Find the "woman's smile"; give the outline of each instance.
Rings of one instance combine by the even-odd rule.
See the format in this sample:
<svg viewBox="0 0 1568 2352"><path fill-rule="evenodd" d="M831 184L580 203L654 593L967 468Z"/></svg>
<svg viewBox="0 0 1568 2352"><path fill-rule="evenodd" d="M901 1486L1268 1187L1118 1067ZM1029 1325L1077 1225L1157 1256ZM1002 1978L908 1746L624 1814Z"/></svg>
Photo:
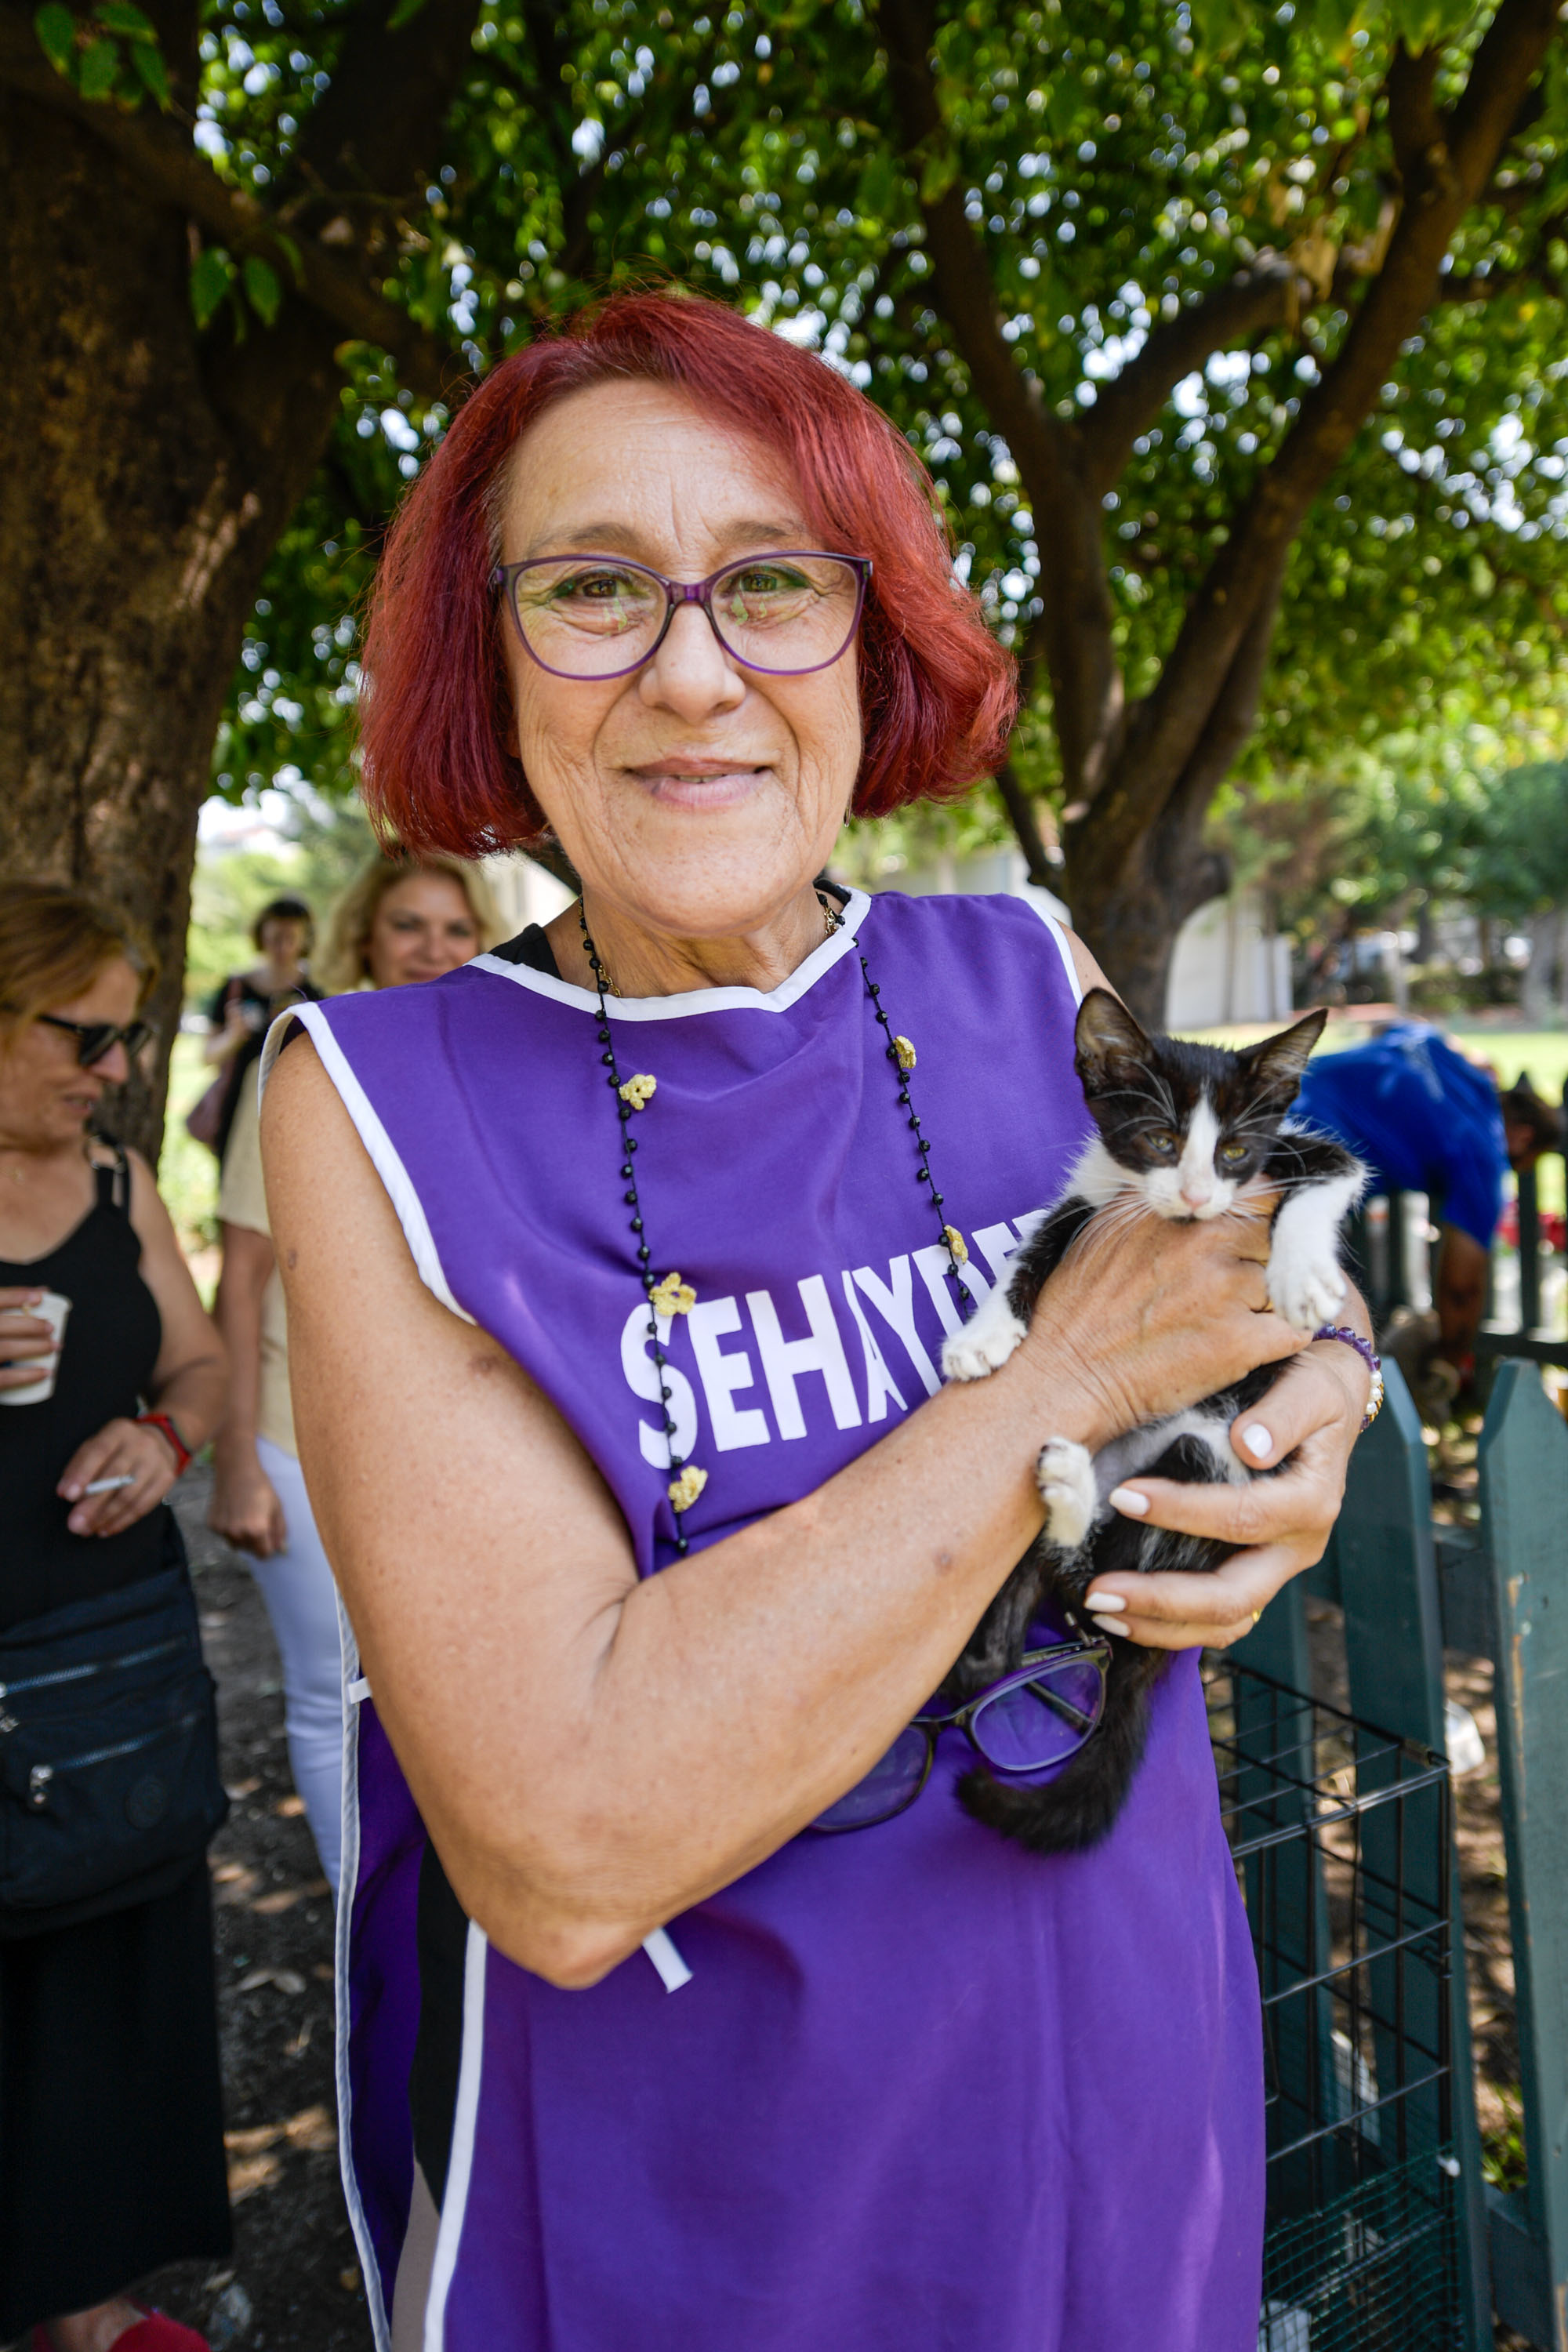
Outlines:
<svg viewBox="0 0 1568 2352"><path fill-rule="evenodd" d="M752 798L763 780L777 779L773 762L745 761L732 757L700 757L676 754L646 762L627 765L623 771L662 806L708 813L742 805Z"/></svg>

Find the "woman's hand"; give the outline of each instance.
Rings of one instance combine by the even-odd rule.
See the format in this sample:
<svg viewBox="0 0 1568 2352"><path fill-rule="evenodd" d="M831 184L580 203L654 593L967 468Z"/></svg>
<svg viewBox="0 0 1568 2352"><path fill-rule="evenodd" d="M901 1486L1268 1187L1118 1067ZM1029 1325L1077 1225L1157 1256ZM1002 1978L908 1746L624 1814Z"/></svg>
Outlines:
<svg viewBox="0 0 1568 2352"><path fill-rule="evenodd" d="M1121 1574L1096 1579L1087 1603L1104 1627L1146 1645L1167 1648L1223 1647L1249 1632L1258 1614L1286 1582L1321 1559L1339 1512L1349 1457L1364 1414L1371 1379L1359 1355L1341 1342L1325 1340L1299 1354L1259 1405L1232 1426L1231 1442L1241 1461L1259 1470L1295 1456L1279 1475L1239 1486L1184 1484L1152 1477L1131 1479L1111 1497L1127 1516L1147 1524L1237 1544L1237 1555L1213 1573Z"/></svg>
<svg viewBox="0 0 1568 2352"><path fill-rule="evenodd" d="M253 1447L231 1452L220 1442L214 1454L215 1482L206 1524L232 1545L263 1560L287 1548L288 1533L282 1505Z"/></svg>
<svg viewBox="0 0 1568 2352"><path fill-rule="evenodd" d="M31 1311L44 1296L42 1286L26 1287L0 1287L0 1391L35 1386L56 1351L57 1342L52 1326Z"/></svg>
<svg viewBox="0 0 1568 2352"><path fill-rule="evenodd" d="M1096 1445L1223 1390L1258 1366L1297 1354L1302 1336L1268 1310L1266 1274L1270 1246L1272 1201L1265 1197L1240 1212L1205 1223L1173 1222L1131 1206L1124 1216L1115 1208L1086 1230L1047 1280L1036 1307L1025 1349L1070 1379L1087 1398L1097 1426Z"/></svg>
<svg viewBox="0 0 1568 2352"><path fill-rule="evenodd" d="M210 1029L204 1049L203 1057L207 1066L225 1066L249 1040L253 1033L243 1001L236 997L226 1003L222 1025Z"/></svg>
<svg viewBox="0 0 1568 2352"><path fill-rule="evenodd" d="M74 1505L66 1523L74 1535L106 1537L124 1531L163 1501L175 1482L179 1468L172 1444L155 1426L125 1419L113 1419L79 1448L58 1483L57 1493ZM90 1496L86 1487L103 1479L129 1477L132 1483Z"/></svg>

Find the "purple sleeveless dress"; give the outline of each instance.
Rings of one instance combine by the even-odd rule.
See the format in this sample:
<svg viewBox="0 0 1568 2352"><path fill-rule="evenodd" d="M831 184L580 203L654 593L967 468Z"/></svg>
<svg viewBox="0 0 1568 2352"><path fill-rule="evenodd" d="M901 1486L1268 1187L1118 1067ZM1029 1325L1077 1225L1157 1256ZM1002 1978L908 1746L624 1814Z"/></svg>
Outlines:
<svg viewBox="0 0 1568 2352"><path fill-rule="evenodd" d="M1263 2200L1261 2033L1256 1969L1219 1818L1195 1655L1185 1654L1158 1688L1147 1759L1111 1839L1087 1856L1036 1860L968 1819L952 1793L968 1750L949 1734L925 1793L900 1819L849 1836L801 1836L584 1992L555 1990L468 1933L458 2101L424 2337L426 2352L1256 2352ZM639 1186L658 1275L677 1267L700 1297L668 1336L679 1447L710 1474L686 1527L696 1549L819 1486L936 1388L942 1337L959 1321L950 1274L857 958L863 950L892 1024L917 1045L916 1102L976 1297L1000 1276L1022 1220L1058 1187L1088 1126L1070 1057L1077 991L1065 940L1024 901L852 896L846 925L770 996L741 988L610 1004L622 1073L652 1072L658 1092L637 1121ZM436 983L298 1009L395 1204L420 1274L435 1294L496 1336L554 1402L617 1496L644 1575L674 1557L665 1441L590 994L485 956ZM414 1895L426 1836L351 1654L339 2060L346 2181L382 2352L412 2181L407 2076L419 2006Z"/></svg>

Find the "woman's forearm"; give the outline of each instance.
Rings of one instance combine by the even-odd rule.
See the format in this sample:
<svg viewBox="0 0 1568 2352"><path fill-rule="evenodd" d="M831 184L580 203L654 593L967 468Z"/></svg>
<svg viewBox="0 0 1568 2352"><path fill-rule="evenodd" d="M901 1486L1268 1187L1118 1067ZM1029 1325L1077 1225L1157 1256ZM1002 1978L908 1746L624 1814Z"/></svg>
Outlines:
<svg viewBox="0 0 1568 2352"><path fill-rule="evenodd" d="M157 1384L153 1395L152 1407L173 1419L191 1453L198 1451L215 1433L223 1416L227 1382L224 1358L216 1355L183 1364Z"/></svg>
<svg viewBox="0 0 1568 2352"><path fill-rule="evenodd" d="M532 1507L500 1542L479 1536L443 1479L426 1506L396 1484L378 1445L369 1461L321 1422L312 1370L294 1337L303 1462L387 1726L464 1906L510 1955L563 1983L589 1982L634 1949L647 1931L740 1875L782 1844L872 1766L942 1677L1041 1518L1031 1471L1042 1427L1093 1437L1093 1411L1065 1379L1053 1386L1025 1359L981 1388L946 1390L816 1493L639 1584L627 1574L623 1536L607 1511L585 1526L581 1474L528 1446ZM450 1432L463 1487L496 1498L518 1471L517 1436L484 1428L477 1397ZM482 1375L486 1400L518 1374L505 1360ZM469 1378L483 1360L476 1333L463 1341ZM444 1569L438 1597L413 1564Z"/></svg>
<svg viewBox="0 0 1568 2352"><path fill-rule="evenodd" d="M1192 1402L1296 1339L1262 1311L1266 1228L1137 1229L1118 1255L1058 1270L1015 1359L991 1380L942 1391L821 1489L638 1586L622 1514L563 1421L496 1341L440 1307L420 1283L385 1194L314 1055L297 1047L279 1065L262 1118L274 1238L287 1288L297 1422L317 1519L347 1601L376 1703L461 1899L510 1955L563 1982L589 1981L660 1922L754 1865L862 1776L941 1681L1040 1522L1032 1466L1047 1434L1096 1445L1150 1412Z"/></svg>
<svg viewBox="0 0 1568 2352"><path fill-rule="evenodd" d="M267 1234L226 1222L222 1226L223 1261L212 1316L228 1351L230 1372L227 1407L216 1441L219 1453L229 1456L254 1454L259 1406L262 1301L274 1265L272 1246Z"/></svg>

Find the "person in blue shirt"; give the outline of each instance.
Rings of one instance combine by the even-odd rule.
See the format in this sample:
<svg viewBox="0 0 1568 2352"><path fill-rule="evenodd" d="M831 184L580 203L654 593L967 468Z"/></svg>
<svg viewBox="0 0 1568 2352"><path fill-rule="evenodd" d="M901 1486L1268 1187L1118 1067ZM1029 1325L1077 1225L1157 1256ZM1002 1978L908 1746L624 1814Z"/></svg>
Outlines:
<svg viewBox="0 0 1568 2352"><path fill-rule="evenodd" d="M1361 1046L1316 1055L1308 1066L1298 1098L1297 1116L1342 1139L1373 1171L1372 1189L1424 1192L1442 1233L1433 1285L1438 1354L1466 1378L1485 1304L1489 1250L1503 1205L1505 1173L1531 1168L1542 1150L1563 1149L1562 1114L1536 1093L1526 1077L1504 1093L1488 1070L1468 1060L1430 1024L1399 1020Z"/></svg>

